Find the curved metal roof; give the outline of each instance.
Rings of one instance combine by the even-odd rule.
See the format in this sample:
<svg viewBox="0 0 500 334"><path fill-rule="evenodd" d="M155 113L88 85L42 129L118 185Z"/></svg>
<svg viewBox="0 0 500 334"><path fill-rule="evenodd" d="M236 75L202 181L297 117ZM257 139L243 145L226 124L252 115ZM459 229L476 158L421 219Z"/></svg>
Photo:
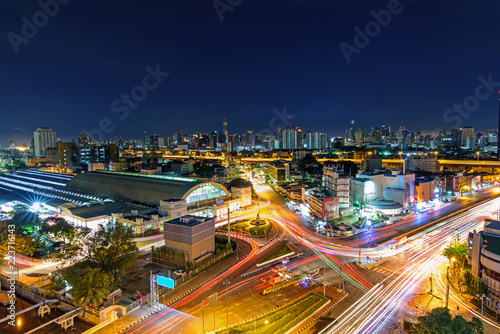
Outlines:
<svg viewBox="0 0 500 334"><path fill-rule="evenodd" d="M170 176L162 177L164 175L152 175L132 173L110 172L104 172L100 171L80 174L71 180L67 185L69 187L91 191L97 193L131 200L144 203L159 204L160 200L172 199L176 198L181 199L186 198L189 193L198 188L204 184L210 184L222 189L229 197L229 193L223 185L213 182L200 181L190 178L174 177Z"/></svg>

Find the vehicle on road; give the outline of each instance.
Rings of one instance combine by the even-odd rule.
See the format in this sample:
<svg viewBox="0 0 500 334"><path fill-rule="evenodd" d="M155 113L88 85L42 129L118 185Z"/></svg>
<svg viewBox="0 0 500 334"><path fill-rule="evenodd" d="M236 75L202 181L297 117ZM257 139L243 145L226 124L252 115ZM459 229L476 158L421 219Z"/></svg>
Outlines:
<svg viewBox="0 0 500 334"><path fill-rule="evenodd" d="M173 275L178 276L184 277L186 275L186 271L181 269L177 269L179 270L175 270L173 273Z"/></svg>
<svg viewBox="0 0 500 334"><path fill-rule="evenodd" d="M146 297L145 296L145 295L140 294L138 295L133 298L135 302L136 301L141 300Z"/></svg>

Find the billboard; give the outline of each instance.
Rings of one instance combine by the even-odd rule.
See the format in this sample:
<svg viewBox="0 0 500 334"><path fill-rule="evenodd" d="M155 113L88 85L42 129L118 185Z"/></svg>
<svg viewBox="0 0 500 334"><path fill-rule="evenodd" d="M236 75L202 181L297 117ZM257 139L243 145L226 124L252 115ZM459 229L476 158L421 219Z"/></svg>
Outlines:
<svg viewBox="0 0 500 334"><path fill-rule="evenodd" d="M157 284L161 286L168 287L166 288L174 289L174 281L173 279L161 276L157 276Z"/></svg>

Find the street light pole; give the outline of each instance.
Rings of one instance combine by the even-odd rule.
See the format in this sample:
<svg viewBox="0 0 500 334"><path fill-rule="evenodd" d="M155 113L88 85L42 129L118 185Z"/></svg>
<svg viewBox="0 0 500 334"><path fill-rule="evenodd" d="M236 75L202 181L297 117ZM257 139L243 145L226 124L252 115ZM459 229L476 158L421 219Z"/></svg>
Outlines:
<svg viewBox="0 0 500 334"><path fill-rule="evenodd" d="M449 296L449 267L448 265L446 275L447 282L446 295L445 306L448 310Z"/></svg>
<svg viewBox="0 0 500 334"><path fill-rule="evenodd" d="M323 281L324 291L324 295L326 298L326 266L324 263L324 277Z"/></svg>

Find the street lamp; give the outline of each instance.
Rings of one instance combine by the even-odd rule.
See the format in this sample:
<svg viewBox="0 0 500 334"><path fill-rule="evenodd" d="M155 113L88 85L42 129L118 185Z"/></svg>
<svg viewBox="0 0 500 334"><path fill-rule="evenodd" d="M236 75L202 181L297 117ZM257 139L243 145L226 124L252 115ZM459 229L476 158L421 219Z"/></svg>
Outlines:
<svg viewBox="0 0 500 334"><path fill-rule="evenodd" d="M479 296L481 300L481 320L485 319L483 317L484 303L484 299L489 300L489 298L484 294L481 295L477 294L478 298Z"/></svg>

